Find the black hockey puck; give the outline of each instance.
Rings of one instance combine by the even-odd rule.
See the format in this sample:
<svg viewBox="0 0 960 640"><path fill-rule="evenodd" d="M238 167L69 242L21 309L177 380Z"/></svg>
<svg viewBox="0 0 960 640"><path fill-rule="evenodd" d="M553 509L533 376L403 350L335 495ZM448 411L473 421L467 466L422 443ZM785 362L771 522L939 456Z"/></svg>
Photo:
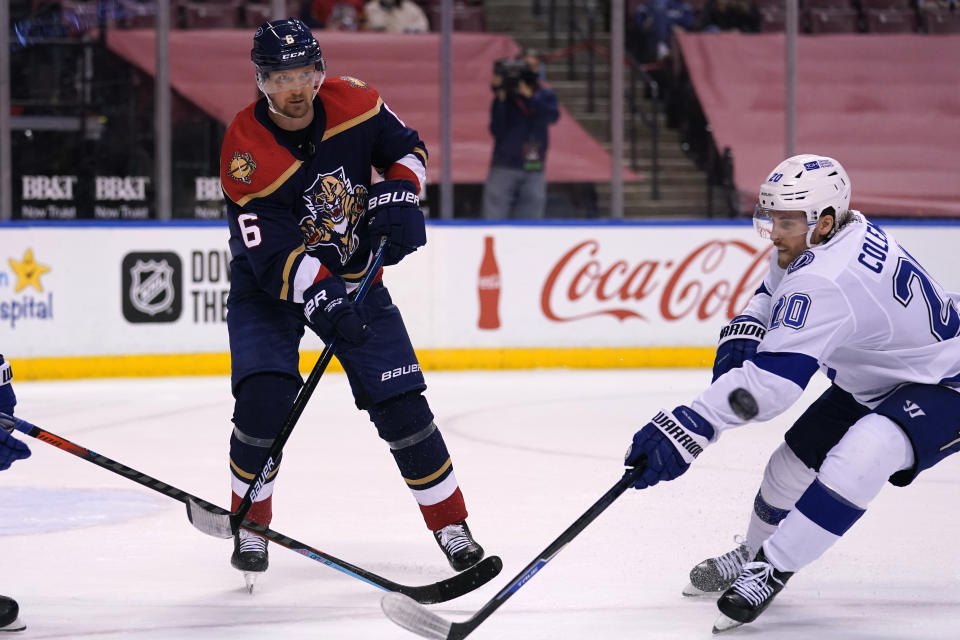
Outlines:
<svg viewBox="0 0 960 640"><path fill-rule="evenodd" d="M744 420L751 420L756 417L759 412L758 406L755 398L750 392L742 388L737 388L729 394L728 399L731 408L737 416Z"/></svg>

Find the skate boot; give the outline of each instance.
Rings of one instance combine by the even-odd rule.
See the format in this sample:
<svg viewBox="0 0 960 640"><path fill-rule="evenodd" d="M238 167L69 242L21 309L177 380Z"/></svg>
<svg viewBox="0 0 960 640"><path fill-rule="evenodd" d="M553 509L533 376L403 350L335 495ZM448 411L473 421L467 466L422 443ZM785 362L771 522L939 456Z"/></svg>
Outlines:
<svg viewBox="0 0 960 640"><path fill-rule="evenodd" d="M16 632L25 630L26 626L19 618L19 608L18 604L14 599L4 596L0 596L0 632Z"/></svg>
<svg viewBox="0 0 960 640"><path fill-rule="evenodd" d="M231 566L243 572L248 592L252 593L256 579L259 575L267 570L269 563L267 545L267 540L242 528L234 537L234 549L231 559Z"/></svg>
<svg viewBox="0 0 960 640"><path fill-rule="evenodd" d="M714 625L713 632L715 634L752 622L767 608L774 598L785 586L793 572L783 572L776 569L766 560L762 547L752 562L747 563L733 585L723 593L718 602L718 607L721 613Z"/></svg>
<svg viewBox="0 0 960 640"><path fill-rule="evenodd" d="M458 523L452 524L433 532L438 544L446 556L452 568L456 571L464 571L484 558L484 550L472 537L470 530L465 521Z"/></svg>
<svg viewBox="0 0 960 640"><path fill-rule="evenodd" d="M734 542L738 544L737 548L727 553L717 557L704 560L692 569L689 576L690 582L683 590L683 596L693 596L716 595L726 590L733 584L744 565L749 560L749 551L742 536L734 536Z"/></svg>

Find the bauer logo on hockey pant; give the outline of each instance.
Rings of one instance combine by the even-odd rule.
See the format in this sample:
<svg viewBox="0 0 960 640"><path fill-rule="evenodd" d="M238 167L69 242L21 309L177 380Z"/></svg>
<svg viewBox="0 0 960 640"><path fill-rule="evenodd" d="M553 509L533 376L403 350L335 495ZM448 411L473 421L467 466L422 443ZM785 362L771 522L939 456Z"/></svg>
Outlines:
<svg viewBox="0 0 960 640"><path fill-rule="evenodd" d="M688 453L693 458L697 458L704 448L680 425L669 415L661 411L653 418L652 422L665 434L674 440L676 444Z"/></svg>
<svg viewBox="0 0 960 640"><path fill-rule="evenodd" d="M419 372L421 368L417 362L412 364L382 372L381 377L381 382L384 382L388 380L412 373Z"/></svg>
<svg viewBox="0 0 960 640"><path fill-rule="evenodd" d="M411 204L415 206L419 206L419 198L417 194L407 191L397 191L389 193L385 193L369 199L367 207L368 211L372 211L378 207L390 204Z"/></svg>

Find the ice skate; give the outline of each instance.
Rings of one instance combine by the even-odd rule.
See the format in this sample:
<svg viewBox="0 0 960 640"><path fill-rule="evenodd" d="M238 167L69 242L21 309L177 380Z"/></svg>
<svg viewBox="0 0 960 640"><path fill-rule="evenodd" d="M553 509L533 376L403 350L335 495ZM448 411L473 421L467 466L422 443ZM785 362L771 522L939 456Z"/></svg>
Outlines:
<svg viewBox="0 0 960 640"><path fill-rule="evenodd" d="M721 614L715 622L713 629L714 634L723 632L753 621L767 608L774 598L783 588L793 573L779 571L769 564L761 548L752 562L747 563L733 585L723 593L717 603Z"/></svg>
<svg viewBox="0 0 960 640"><path fill-rule="evenodd" d="M25 630L26 626L19 618L19 608L18 604L14 599L4 596L0 596L0 632L17 632Z"/></svg>
<svg viewBox="0 0 960 640"><path fill-rule="evenodd" d="M267 545L267 540L245 530L240 530L234 537L234 549L231 559L231 566L243 572L244 578L248 592L252 593L257 577L267 570L269 563Z"/></svg>
<svg viewBox="0 0 960 640"><path fill-rule="evenodd" d="M720 594L731 586L737 578L744 565L749 559L749 550L742 536L734 536L734 542L738 544L737 548L720 556L704 560L692 569L689 576L690 581L682 592L684 596L700 596Z"/></svg>
<svg viewBox="0 0 960 640"><path fill-rule="evenodd" d="M484 558L484 550L473 538L467 524L463 522L452 524L433 532L438 544L446 556L452 568L457 571L464 571Z"/></svg>

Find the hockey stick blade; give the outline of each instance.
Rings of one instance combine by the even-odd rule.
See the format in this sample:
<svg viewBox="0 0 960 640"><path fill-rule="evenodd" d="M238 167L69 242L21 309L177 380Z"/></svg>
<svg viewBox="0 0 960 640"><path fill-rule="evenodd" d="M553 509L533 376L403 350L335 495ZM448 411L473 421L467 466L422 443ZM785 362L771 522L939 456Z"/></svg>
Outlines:
<svg viewBox="0 0 960 640"><path fill-rule="evenodd" d="M402 593L419 602L429 604L444 602L461 596L485 584L498 575L502 568L500 557L493 556L450 578L427 585L403 585L377 575L252 521L242 520L240 526L299 554L380 589L387 591ZM12 426L23 433L107 470L181 502L193 501L205 511L222 514L229 512L188 493L34 425L24 420L0 413L0 426Z"/></svg>
<svg viewBox="0 0 960 640"><path fill-rule="evenodd" d="M186 509L189 522L197 529L211 536L221 538L231 538L234 533L231 521L230 514L215 513L204 508L196 501L192 498L188 498L186 502Z"/></svg>
<svg viewBox="0 0 960 640"><path fill-rule="evenodd" d="M457 636L450 634L455 624L428 610L415 600L400 593L387 593L381 600L381 607L386 616L399 626L423 637L433 640L446 640Z"/></svg>
<svg viewBox="0 0 960 640"><path fill-rule="evenodd" d="M202 532L215 537L224 538L232 537L237 531L257 496L275 472L277 463L284 447L333 356L336 341L334 337L327 343L313 368L299 391L259 469L249 484L245 494L234 512L211 511L195 501L186 503L187 517L191 524ZM358 303L363 301L383 263L387 240L385 236L381 241L366 274L354 293L353 302Z"/></svg>
<svg viewBox="0 0 960 640"><path fill-rule="evenodd" d="M381 607L385 615L396 624L420 636L433 640L463 640L509 598L529 581L570 542L632 485L644 470L646 464L642 464L627 470L623 477L558 537L533 561L529 564L506 586L467 620L460 622L451 622L425 608L421 604L399 593L386 594L381 600Z"/></svg>

